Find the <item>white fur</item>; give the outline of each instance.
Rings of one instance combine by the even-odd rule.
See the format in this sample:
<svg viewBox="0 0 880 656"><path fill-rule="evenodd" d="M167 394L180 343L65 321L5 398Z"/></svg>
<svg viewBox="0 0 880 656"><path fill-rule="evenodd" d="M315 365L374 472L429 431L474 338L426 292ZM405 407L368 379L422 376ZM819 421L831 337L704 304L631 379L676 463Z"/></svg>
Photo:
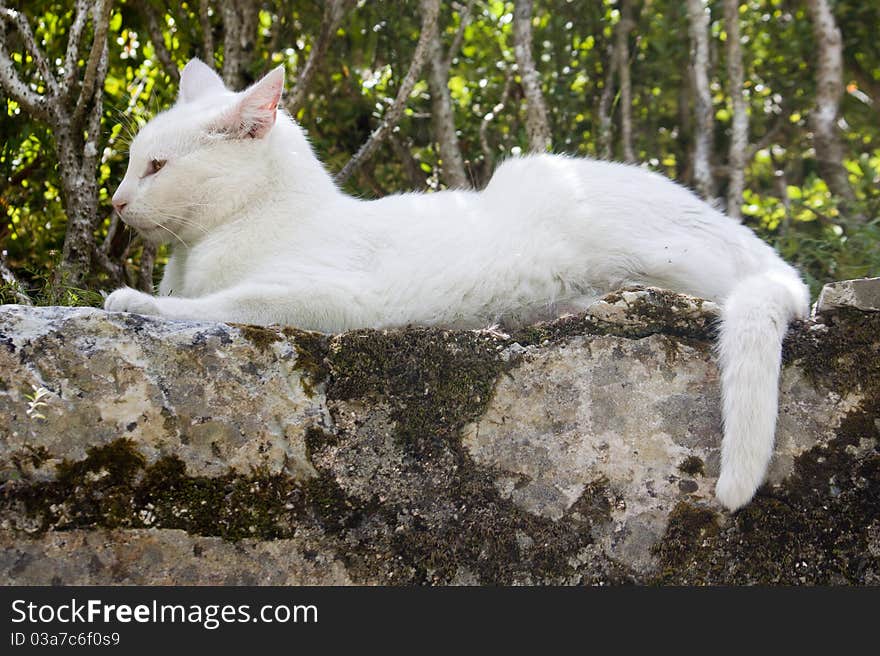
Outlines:
<svg viewBox="0 0 880 656"><path fill-rule="evenodd" d="M106 310L140 312L174 318L291 325L326 332L416 324L473 328L553 317L560 308L582 308L605 293L633 284L660 286L717 301L724 305L719 348L722 373L724 432L721 475L716 490L719 501L732 510L747 503L763 480L773 449L781 341L789 321L808 312L808 292L796 271L750 231L663 176L633 166L549 154L510 159L501 165L484 191L453 190L430 194L407 193L369 201L349 197L337 189L292 119L274 111L281 74L276 70L244 93L227 91L201 62L190 62L184 71L179 103L147 124L132 144L129 168L113 202L127 203L122 217L149 239L176 243L156 298L130 289L119 289L106 299ZM144 176L151 159L168 160L160 172Z"/></svg>

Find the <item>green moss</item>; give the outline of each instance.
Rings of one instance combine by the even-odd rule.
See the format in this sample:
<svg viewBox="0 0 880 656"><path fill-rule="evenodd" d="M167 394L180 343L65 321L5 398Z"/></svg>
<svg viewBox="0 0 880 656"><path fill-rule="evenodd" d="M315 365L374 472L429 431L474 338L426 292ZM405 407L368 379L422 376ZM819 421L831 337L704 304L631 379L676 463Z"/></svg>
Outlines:
<svg viewBox="0 0 880 656"><path fill-rule="evenodd" d="M669 522L665 537L656 549L662 564L661 577L664 583L672 581L688 584L688 570L694 557L705 543L718 535L719 529L715 513L710 510L681 501L673 509L669 516Z"/></svg>
<svg viewBox="0 0 880 656"><path fill-rule="evenodd" d="M304 498L310 511L314 513L314 517L324 530L331 534L340 535L348 530L357 528L371 513L375 513L379 508L379 504L375 497L366 502L346 493L335 480L326 476L318 476L303 483Z"/></svg>
<svg viewBox="0 0 880 656"><path fill-rule="evenodd" d="M710 510L682 502L671 516L667 532L657 549L662 568L657 582L691 584L837 584L880 583L880 564L875 537L869 532L880 523L880 345L880 314L844 309L823 317L825 324L800 323L793 325L784 344L784 360L801 368L815 387L842 395L855 394L862 399L858 406L846 415L828 444L818 444L795 459L793 474L779 486L763 488L751 503L724 521ZM685 460L680 469L690 468Z"/></svg>
<svg viewBox="0 0 880 656"><path fill-rule="evenodd" d="M696 456L687 456L678 466L678 470L684 473L692 476L699 475L704 475L704 463L702 459Z"/></svg>
<svg viewBox="0 0 880 656"><path fill-rule="evenodd" d="M239 329L243 337L251 342L261 351L266 351L270 349L273 344L284 339L276 329L260 326L245 324L231 324Z"/></svg>
<svg viewBox="0 0 880 656"><path fill-rule="evenodd" d="M31 479L34 469L38 469L44 465L51 457L51 453L43 446L36 446L26 444L23 448L12 453L9 457L9 466L0 469L0 489L3 483L14 481L25 480Z"/></svg>
<svg viewBox="0 0 880 656"><path fill-rule="evenodd" d="M284 477L255 472L248 476L232 473L216 478L186 476L184 463L175 457L162 458L150 466L131 440L122 438L103 446L89 449L85 459L74 462L66 461L58 465L55 480L28 485L15 485L4 491L2 504L6 509L21 506L43 531L97 526L138 528L152 526L183 529L196 535L217 535L233 540L245 537L274 538L285 534L279 520L288 513L285 501L297 484Z"/></svg>
<svg viewBox="0 0 880 656"><path fill-rule="evenodd" d="M508 366L499 356L501 341L484 334L472 332L452 332L422 329L409 329L397 331L354 331L337 337L331 344L329 362L333 380L328 392L329 399L373 398L380 397L390 404L393 417L397 424L397 437L417 452L431 452L439 443L451 439L463 425L481 414L490 400L497 376Z"/></svg>
<svg viewBox="0 0 880 656"><path fill-rule="evenodd" d="M316 426L310 426L305 429L304 440L306 448L307 457L311 458L313 454L325 446L335 444L339 441L335 434L327 432Z"/></svg>
<svg viewBox="0 0 880 656"><path fill-rule="evenodd" d="M359 530L347 532L347 544L354 535L369 536L349 552L349 570L368 579L380 573L380 580L389 583L449 583L461 578L495 584L510 584L516 582L585 582L573 562L578 554L591 544L591 518L577 513L569 513L559 521L535 516L521 510L510 501L499 496L491 479L464 461L457 461L444 485L430 485L405 505L395 506L390 504L380 507ZM369 531L369 526L382 527L381 532Z"/></svg>
<svg viewBox="0 0 880 656"><path fill-rule="evenodd" d="M133 498L134 506L144 510L138 515L144 522L144 512L151 514L150 523L168 528L180 528L197 535L216 535L233 540L248 537L267 539L283 537L291 533L287 522L290 512L288 501L297 485L286 477L257 471L247 476L232 472L220 477L186 476L184 463L177 458L165 458L147 468Z"/></svg>
<svg viewBox="0 0 880 656"><path fill-rule="evenodd" d="M784 343L783 356L785 363L797 363L804 371L811 382L818 387L834 391L841 395L859 390L877 394L880 388L880 314L845 308L821 318L826 322L818 325L801 322L793 325Z"/></svg>
<svg viewBox="0 0 880 656"><path fill-rule="evenodd" d="M329 373L327 361L329 350L329 339L323 334L286 327L282 331L286 337L293 339L293 344L297 354L297 360L296 367L306 375L301 379L304 392L311 398L314 393L314 388L327 380Z"/></svg>
<svg viewBox="0 0 880 656"><path fill-rule="evenodd" d="M575 502L570 508L568 513L575 517L579 516L588 519L591 524L606 522L611 520L611 511L613 506L619 499L614 498L606 478L602 477L589 483Z"/></svg>
<svg viewBox="0 0 880 656"><path fill-rule="evenodd" d="M880 406L875 402L850 414L839 429L838 436L825 445L818 445L796 458L793 474L780 486L762 489L752 502L734 515L721 527L717 516L712 511L681 502L672 515L665 537L657 547L662 567L658 582L681 584L794 584L877 583L880 578L880 558L869 547L870 527L880 521L880 452L877 448L880 432L875 422ZM863 454L851 447L872 439L875 446Z"/></svg>
<svg viewBox="0 0 880 656"><path fill-rule="evenodd" d="M670 291L655 289L632 288L606 295L603 299L610 304L624 303L623 292L628 291L640 291L646 294L630 303L625 313L629 323L610 322L585 314L570 315L550 322L539 323L514 331L510 340L525 345L535 345L565 341L574 336L585 335L611 335L629 338L640 338L655 334L665 334L676 337L706 341L714 337L716 316L702 310L702 300L690 299ZM692 303L697 303L699 312L695 313Z"/></svg>
<svg viewBox="0 0 880 656"><path fill-rule="evenodd" d="M324 334L287 327L280 329L244 324L233 324L239 329L243 337L251 342L262 352L268 351L274 344L287 338L291 339L293 347L297 355L296 368L306 374L300 379L304 391L309 397L313 396L315 387L326 380L329 372L326 361L328 352L328 338Z"/></svg>
<svg viewBox="0 0 880 656"><path fill-rule="evenodd" d="M396 331L356 331L333 339L329 356L331 378L326 392L331 402L361 400L388 408L395 427L395 442L402 455L392 478L375 477L376 496L366 501L351 498L325 476L308 483L321 511L323 525L345 536L348 569L362 579L392 583L446 583L460 579L499 584L528 581L584 582L633 580L627 571L603 557L607 573L587 579L575 563L577 555L592 543L592 525L609 520L611 504L607 487L601 480L590 486L564 517L557 521L532 515L499 494L494 482L495 473L476 466L460 443L460 427L480 416L491 398L495 382L511 364L502 360L499 353L507 342L486 334L411 329ZM310 453L354 451L363 445L355 435L343 434L331 442L318 435L309 442ZM312 462L333 461L332 455Z"/></svg>

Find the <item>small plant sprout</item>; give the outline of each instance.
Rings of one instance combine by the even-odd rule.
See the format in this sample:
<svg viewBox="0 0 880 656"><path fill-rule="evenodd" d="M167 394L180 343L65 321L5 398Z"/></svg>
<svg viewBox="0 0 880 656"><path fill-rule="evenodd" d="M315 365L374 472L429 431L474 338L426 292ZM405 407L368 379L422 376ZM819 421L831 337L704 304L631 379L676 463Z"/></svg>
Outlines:
<svg viewBox="0 0 880 656"><path fill-rule="evenodd" d="M40 412L41 408L48 407L48 403L42 400L52 393L42 386L38 387L32 384L33 394L26 394L25 397L28 401L28 406L26 413L29 418L46 420L46 417Z"/></svg>

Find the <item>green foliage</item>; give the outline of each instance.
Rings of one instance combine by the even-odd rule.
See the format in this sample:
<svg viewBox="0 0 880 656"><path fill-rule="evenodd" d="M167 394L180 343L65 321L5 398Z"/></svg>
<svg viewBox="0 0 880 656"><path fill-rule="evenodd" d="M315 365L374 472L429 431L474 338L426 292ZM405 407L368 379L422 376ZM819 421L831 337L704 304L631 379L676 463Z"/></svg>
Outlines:
<svg viewBox="0 0 880 656"><path fill-rule="evenodd" d="M772 134L749 167L743 202L745 221L804 271L814 291L825 281L860 275L880 275L877 216L880 205L880 52L874 32L880 20L878 3L842 0L833 4L844 38L847 92L843 105L846 164L859 206L844 208L820 179L807 121L815 95L814 39L803 3L786 0L742 1L740 15L752 142ZM346 16L313 78L306 101L296 116L331 172L339 170L378 124L394 98L419 36L419 12L416 0L362 2ZM214 53L207 53L198 2L117 1L111 20L109 70L105 84L99 181L100 242L110 230L110 196L125 172L127 144L140 124L175 101L176 83L162 64L159 50L166 49L177 68L194 56L211 59L222 69L224 33L222 3L215 3L209 20ZM53 134L0 91L3 115L0 124L0 251L37 302L100 305L97 292L46 284L60 256L66 225ZM524 101L512 48L512 1L475 0L457 52L451 53L450 86L461 148L475 186L484 184L497 161L525 150ZM538 0L534 12L534 49L550 111L555 151L597 156L599 99L609 76L611 40L620 15L616 0L589 2ZM634 146L640 161L690 185L692 114L687 95L689 51L684 3L668 0L635 1L636 24L629 41L633 99ZM433 139L427 83L418 82L394 137L413 154L409 167L387 143L347 185L348 191L367 198L415 187L440 188L439 156ZM280 62L294 81L309 55L322 21L323 2L253 1L259 10L243 76L246 84ZM720 0L710 1L713 66L711 84L716 113L715 151L718 164L725 162L732 116L725 66L725 31ZM39 0L16 5L28 15L37 39L51 61L63 62L73 3ZM10 30L8 44L21 76L43 91L34 62ZM443 3L440 34L447 49L461 28L463 17L456 3ZM117 236L119 255L130 276L137 270L140 252L137 240L127 232ZM148 8L162 31L161 45L150 41ZM0 301L11 301L14 290L1 286ZM621 107L615 98L613 119L617 122ZM868 223L850 218L860 213Z"/></svg>

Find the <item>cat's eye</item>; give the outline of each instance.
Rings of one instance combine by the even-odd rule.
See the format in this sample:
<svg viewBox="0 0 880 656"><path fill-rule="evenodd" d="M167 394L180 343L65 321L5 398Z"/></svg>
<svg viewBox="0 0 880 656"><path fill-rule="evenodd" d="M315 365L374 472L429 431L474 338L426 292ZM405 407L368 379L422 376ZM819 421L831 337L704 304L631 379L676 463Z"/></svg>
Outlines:
<svg viewBox="0 0 880 656"><path fill-rule="evenodd" d="M147 173L147 175L151 175L156 173L160 170L165 166L167 160L154 159L150 161Z"/></svg>

